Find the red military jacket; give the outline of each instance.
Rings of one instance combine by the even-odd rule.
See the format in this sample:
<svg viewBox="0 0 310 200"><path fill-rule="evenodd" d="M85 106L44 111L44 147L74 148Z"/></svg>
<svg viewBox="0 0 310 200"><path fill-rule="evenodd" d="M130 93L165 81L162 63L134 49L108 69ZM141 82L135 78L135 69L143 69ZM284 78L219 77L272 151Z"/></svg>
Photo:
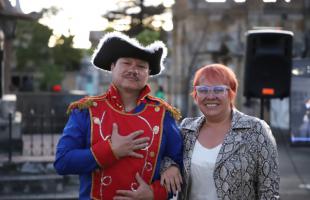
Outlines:
<svg viewBox="0 0 310 200"><path fill-rule="evenodd" d="M108 92L102 96L88 97L83 99L75 105L71 105L70 109L77 107L88 107L91 115L91 150L96 160L100 167L92 173L92 180L91 197L94 199L112 199L116 194L116 190L133 190L137 189L138 185L135 178L136 173L139 173L146 183L150 184L153 190L155 199L167 199L167 193L164 187L160 186L159 181L152 182L161 140L163 128L163 121L166 110L168 110L175 115L179 114L176 110L162 100L147 95L150 90L148 85L137 101L146 101L146 96L154 101L149 101L143 110L137 113L129 113L124 111L118 95L117 90L114 86L111 86ZM150 137L149 145L145 148L136 152L143 155L143 159L140 158L126 157L120 159L115 156L112 150L110 140L113 122L117 124L119 134L126 136L134 131L141 130L145 131L138 137Z"/></svg>

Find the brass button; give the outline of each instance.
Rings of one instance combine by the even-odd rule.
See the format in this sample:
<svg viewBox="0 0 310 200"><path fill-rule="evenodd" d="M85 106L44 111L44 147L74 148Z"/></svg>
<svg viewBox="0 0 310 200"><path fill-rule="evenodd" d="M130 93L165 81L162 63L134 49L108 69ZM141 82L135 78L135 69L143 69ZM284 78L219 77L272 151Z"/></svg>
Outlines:
<svg viewBox="0 0 310 200"><path fill-rule="evenodd" d="M93 102L93 106L96 107L98 106L97 102Z"/></svg>
<svg viewBox="0 0 310 200"><path fill-rule="evenodd" d="M155 152L153 151L150 152L150 157L153 158L155 157Z"/></svg>
<svg viewBox="0 0 310 200"><path fill-rule="evenodd" d="M116 102L116 106L120 108L122 108L122 105L121 105L117 103Z"/></svg>
<svg viewBox="0 0 310 200"><path fill-rule="evenodd" d="M159 126L154 126L153 128L153 132L154 134L158 134L159 132Z"/></svg>
<svg viewBox="0 0 310 200"><path fill-rule="evenodd" d="M95 124L100 125L101 123L100 119L96 117L94 117L93 120Z"/></svg>
<svg viewBox="0 0 310 200"><path fill-rule="evenodd" d="M155 112L159 112L160 110L160 109L157 105L155 108Z"/></svg>

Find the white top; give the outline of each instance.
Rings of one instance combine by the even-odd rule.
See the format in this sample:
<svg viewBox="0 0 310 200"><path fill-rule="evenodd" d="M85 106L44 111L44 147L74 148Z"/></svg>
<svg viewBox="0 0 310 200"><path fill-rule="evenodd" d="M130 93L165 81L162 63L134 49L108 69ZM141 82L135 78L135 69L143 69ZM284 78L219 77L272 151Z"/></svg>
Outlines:
<svg viewBox="0 0 310 200"><path fill-rule="evenodd" d="M200 144L198 140L196 140L191 161L191 179L192 185L191 183L190 198L188 199L197 200L218 200L214 181L213 177L213 173L216 161L216 159L222 145L221 144L211 149L206 148Z"/></svg>

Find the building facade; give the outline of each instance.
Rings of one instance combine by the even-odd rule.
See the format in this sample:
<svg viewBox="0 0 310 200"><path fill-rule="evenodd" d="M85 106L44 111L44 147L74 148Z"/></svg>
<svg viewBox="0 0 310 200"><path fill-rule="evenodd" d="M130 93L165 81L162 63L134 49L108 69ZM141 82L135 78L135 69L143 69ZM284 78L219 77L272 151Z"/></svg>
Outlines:
<svg viewBox="0 0 310 200"><path fill-rule="evenodd" d="M310 2L305 0L296 0L289 2L279 0L274 3L266 3L262 0L248 0L243 3L237 3L233 0L229 0L224 3L210 3L205 0L179 0L175 2L173 9L173 16L174 28L171 36L172 42L171 54L172 64L169 69L171 75L171 84L173 95L173 103L182 110L183 115L188 116L193 116L199 114L190 96L192 80L195 70L203 65L213 63L223 63L232 68L237 75L240 84L236 103L238 108L243 111L247 111L257 115L258 109L252 107L250 112L244 105L246 99L242 96L243 90L244 62L246 43L246 38L245 33L249 30L266 27L291 31L294 32L293 57L305 57L309 56L310 22Z"/></svg>

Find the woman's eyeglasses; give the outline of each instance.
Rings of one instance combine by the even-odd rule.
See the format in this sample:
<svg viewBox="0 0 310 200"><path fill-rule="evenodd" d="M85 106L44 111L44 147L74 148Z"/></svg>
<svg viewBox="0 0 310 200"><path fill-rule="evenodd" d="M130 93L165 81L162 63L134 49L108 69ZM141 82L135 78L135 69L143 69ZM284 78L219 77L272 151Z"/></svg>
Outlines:
<svg viewBox="0 0 310 200"><path fill-rule="evenodd" d="M224 85L210 86L204 85L200 85L198 86L194 86L194 87L196 91L198 96L200 97L204 97L209 94L213 94L213 95L218 97L222 97L226 95L228 90L231 89L228 86Z"/></svg>

